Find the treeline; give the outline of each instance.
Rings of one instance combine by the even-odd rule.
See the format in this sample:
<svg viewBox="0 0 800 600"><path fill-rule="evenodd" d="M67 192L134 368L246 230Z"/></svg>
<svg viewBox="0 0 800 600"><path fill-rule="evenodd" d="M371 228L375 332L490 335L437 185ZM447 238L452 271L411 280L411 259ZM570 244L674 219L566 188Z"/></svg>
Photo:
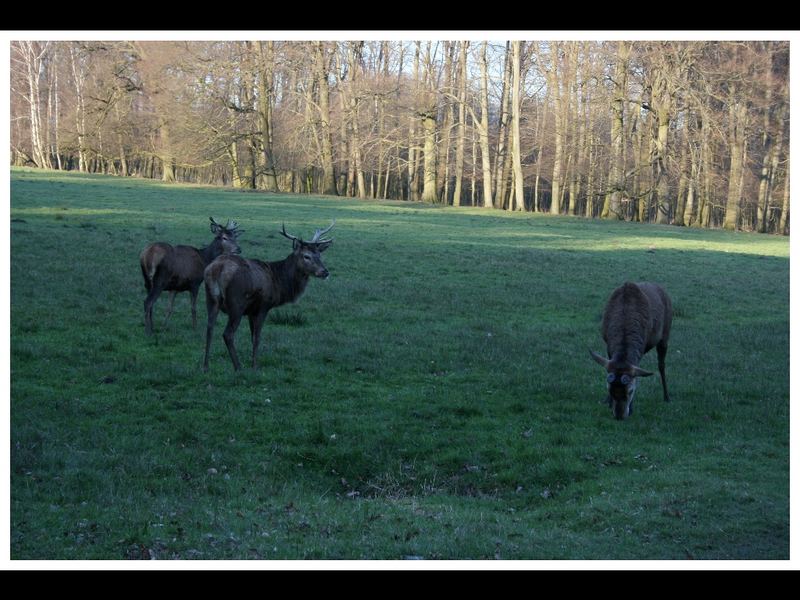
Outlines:
<svg viewBox="0 0 800 600"><path fill-rule="evenodd" d="M13 164L287 192L396 199L788 234L789 204L789 43L780 41L487 42L479 41L359 41L67 42L17 41L11 43L11 154Z"/></svg>

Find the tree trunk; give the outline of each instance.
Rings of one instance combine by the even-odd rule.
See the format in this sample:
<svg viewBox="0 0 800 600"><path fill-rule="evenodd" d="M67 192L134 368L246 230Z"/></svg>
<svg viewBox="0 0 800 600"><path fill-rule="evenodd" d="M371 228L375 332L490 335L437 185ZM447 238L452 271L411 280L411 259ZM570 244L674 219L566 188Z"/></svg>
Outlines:
<svg viewBox="0 0 800 600"><path fill-rule="evenodd" d="M763 138L763 148L764 154L760 176L757 215L757 228L760 233L766 233L770 216L770 207L775 173L777 169L783 141L783 105L777 111L777 122L778 132L774 143L772 133L772 125L768 116L765 119ZM772 111L766 110L767 116Z"/></svg>
<svg viewBox="0 0 800 600"><path fill-rule="evenodd" d="M117 120L117 131L116 138L120 161L120 174L124 177L129 175L129 168L128 161L122 134L121 132L122 122L119 112L118 105L115 104L115 112Z"/></svg>
<svg viewBox="0 0 800 600"><path fill-rule="evenodd" d="M560 85L558 69L560 42L552 42L551 55L552 63L547 75L548 86L552 91L555 107L554 111L555 121L554 144L554 159L551 183L552 187L550 213L556 215L560 213L562 190L561 181L563 168L564 140L564 131L565 127L563 109L564 103Z"/></svg>
<svg viewBox="0 0 800 600"><path fill-rule="evenodd" d="M595 176L594 172L596 167L594 133L594 110L592 110L592 98L591 87L586 91L585 102L585 110L587 121L586 144L584 148L584 157L582 161L586 168L586 201L584 209L585 216L592 218L594 210L594 194ZM587 51L586 63L591 67L591 58L590 54L592 47L588 42L585 50Z"/></svg>
<svg viewBox="0 0 800 600"><path fill-rule="evenodd" d="M467 54L469 46L469 41L462 41L461 46L461 52L459 58L459 88L458 99L459 103L458 114L455 166L455 180L453 196L453 205L458 207L461 203L463 170L464 166L465 138L466 132L465 124L466 116L465 104L466 100L467 78Z"/></svg>
<svg viewBox="0 0 800 600"><path fill-rule="evenodd" d="M692 225L695 227L708 227L710 218L711 170L711 154L710 149L709 130L706 107L705 106L700 115L701 119L700 126L700 155L698 161L699 166L702 170L702 177L697 181L702 182L702 188L698 197L697 216Z"/></svg>
<svg viewBox="0 0 800 600"><path fill-rule="evenodd" d="M506 189L508 174L508 157L507 145L510 96L511 76L511 61L510 42L506 42L506 48L504 72L501 100L501 111L498 129L498 148L495 158L495 176L494 207L503 208L505 203Z"/></svg>
<svg viewBox="0 0 800 600"><path fill-rule="evenodd" d="M368 197L366 186L363 166L361 142L359 128L360 99L356 95L356 80L359 60L363 42L348 42L348 59L350 80L349 81L349 107L347 114L350 124L350 147L353 159L352 164L355 183L356 196L363 199Z"/></svg>
<svg viewBox="0 0 800 600"><path fill-rule="evenodd" d="M60 100L59 87L58 68L54 68L54 73L54 117L54 147L57 164L57 168L60 172L63 168L59 139L59 129L60 105L59 98ZM58 45L56 48L56 60L58 57Z"/></svg>
<svg viewBox="0 0 800 600"><path fill-rule="evenodd" d="M471 130L472 154L471 152L472 160L471 184L470 191L470 206L476 206L477 180L477 144L476 129L473 121L473 126Z"/></svg>
<svg viewBox="0 0 800 600"><path fill-rule="evenodd" d="M589 143L588 171L587 180L586 199L585 216L589 218L593 218L595 209L594 202L594 186L595 184L594 177L596 166L596 152L594 146L593 134L591 132L591 128L590 126Z"/></svg>
<svg viewBox="0 0 800 600"><path fill-rule="evenodd" d="M585 130L585 120L579 113L580 105L578 79L577 75L579 60L579 43L573 41L568 44L568 70L565 80L565 90L567 98L565 115L569 126L568 132L569 140L569 151L567 177L569 184L569 196L567 214L573 215L577 214L577 207L579 188L579 157L582 143L580 130Z"/></svg>
<svg viewBox="0 0 800 600"><path fill-rule="evenodd" d="M388 177L389 166L388 153L384 146L385 132L384 98L380 98L376 95L373 100L374 104L374 113L378 123L378 140L377 163L377 173L375 191L373 198L377 198L381 194L384 178L384 159L386 163L386 176Z"/></svg>
<svg viewBox="0 0 800 600"><path fill-rule="evenodd" d="M438 200L437 188L436 151L436 107L434 106L421 115L424 138L424 183L421 201L435 204Z"/></svg>
<svg viewBox="0 0 800 600"><path fill-rule="evenodd" d="M267 191L278 192L278 184L274 158L273 139L274 74L274 41L268 41L258 40L259 51L258 56L259 71L258 76L259 87L258 110L262 166L264 186Z"/></svg>
<svg viewBox="0 0 800 600"><path fill-rule="evenodd" d="M677 226L685 226L684 216L685 212L685 207L688 201L686 196L690 178L689 165L690 144L689 143L688 124L683 127L682 138L680 168L680 176L677 197L677 204L673 220L673 224Z"/></svg>
<svg viewBox="0 0 800 600"><path fill-rule="evenodd" d="M232 183L233 187L238 189L244 187L244 183L241 175L238 154L238 144L234 139L227 148L227 153L231 167L232 179Z"/></svg>
<svg viewBox="0 0 800 600"><path fill-rule="evenodd" d="M484 42L481 49L480 61L481 77L481 93L480 100L481 118L479 132L479 142L481 151L482 163L483 191L483 206L487 208L492 207L493 203L492 192L492 176L489 145L489 109L488 86L488 71L487 48L488 42Z"/></svg>
<svg viewBox="0 0 800 600"><path fill-rule="evenodd" d="M611 169L609 175L609 206L605 218L614 219L623 219L622 195L625 188L623 147L625 142L623 134L624 130L624 109L627 91L627 72L629 56L632 48L623 41L617 43L617 58L615 67L613 95L611 110L612 115L611 130Z"/></svg>
<svg viewBox="0 0 800 600"><path fill-rule="evenodd" d="M690 171L688 179L688 187L683 216L683 224L690 227L694 222L695 218L694 214L695 208L695 190L698 179L699 172L699 168L696 150L693 145L690 140L688 148L690 164Z"/></svg>
<svg viewBox="0 0 800 600"><path fill-rule="evenodd" d="M256 158L258 153L256 147L255 142L250 135L245 146L246 160L244 175L244 186L248 189L256 189L256 172L257 174Z"/></svg>
<svg viewBox="0 0 800 600"><path fill-rule="evenodd" d="M524 210L525 206L524 197L524 184L521 161L520 137L521 97L521 54L522 50L520 41L512 41L512 48L512 158L514 185L514 201L509 202L509 210Z"/></svg>
<svg viewBox="0 0 800 600"><path fill-rule="evenodd" d="M78 141L78 147L79 171L84 172L87 170L86 134L85 115L84 87L85 83L85 74L81 66L76 63L76 51L73 43L70 47L70 53L71 65L76 94L76 129Z"/></svg>
<svg viewBox="0 0 800 600"><path fill-rule="evenodd" d="M765 202L766 209L764 219L767 224L765 228L765 233L768 228L768 224L771 218L773 206L773 196L775 185L776 176L779 166L779 160L783 149L784 131L783 121L785 105L782 105L779 113L778 126L779 127L776 141L772 153L772 163L770 168L769 179L767 187L767 192Z"/></svg>
<svg viewBox="0 0 800 600"><path fill-rule="evenodd" d="M175 165L175 160L171 150L170 137L170 131L169 127L166 123L162 123L160 130L160 152L159 157L162 162L162 181L170 183L175 182L176 178Z"/></svg>
<svg viewBox="0 0 800 600"><path fill-rule="evenodd" d="M656 162L656 180L657 198L655 207L656 211L656 223L665 224L669 222L670 205L668 172L666 167L669 124L671 119L670 113L667 107L662 107L658 112L658 134L656 142L657 153Z"/></svg>
<svg viewBox="0 0 800 600"><path fill-rule="evenodd" d="M411 201L419 201L419 196L418 165L419 151L415 128L418 115L412 114L409 119L409 140L408 163L408 199ZM419 94L420 83L419 78L419 70L421 46L419 40L415 44L415 52L413 64L413 73L412 77L415 88L415 95Z"/></svg>
<svg viewBox="0 0 800 600"><path fill-rule="evenodd" d="M22 48L24 49L25 65L27 69L28 97L29 109L30 129L33 161L36 166L42 168L47 168L51 166L47 156L48 152L43 137L42 128L41 107L40 76L42 69L43 59L47 51L49 42L41 45L37 42L22 42Z"/></svg>
<svg viewBox="0 0 800 600"><path fill-rule="evenodd" d="M544 140L545 126L547 121L550 91L549 85L548 87L537 115L536 149L536 167L534 191L533 202L533 210L537 212L542 210L540 193L541 171L545 149Z"/></svg>
<svg viewBox="0 0 800 600"><path fill-rule="evenodd" d="M441 112L442 117L439 126L439 138L437 163L439 172L437 179L437 198L444 204L449 204L450 166L450 142L453 119L452 108L452 100L446 95ZM453 87L452 83L454 78L453 71L453 52L456 44L445 40L444 45L445 60L443 70L443 75L445 82L443 86L446 91L452 92ZM432 59L428 51L426 60L429 74L434 71ZM429 83L432 90L438 87L432 79Z"/></svg>
<svg viewBox="0 0 800 600"><path fill-rule="evenodd" d="M743 173L744 146L746 142L744 133L746 114L746 105L737 98L735 86L732 86L729 105L729 117L730 121L729 140L731 152L726 210L723 227L728 230L736 230L739 226L740 205L741 197L741 181Z"/></svg>
<svg viewBox="0 0 800 600"><path fill-rule="evenodd" d="M327 195L337 195L333 159L332 141L330 128L329 87L325 42L314 42L315 60L315 74L318 88L319 100L319 119L320 129L319 134L321 145L321 158L323 175L321 193Z"/></svg>
<svg viewBox="0 0 800 600"><path fill-rule="evenodd" d="M778 229L778 233L784 235L788 235L789 211L790 206L789 205L790 193L789 182L790 170L787 168L785 172L783 199L782 209Z"/></svg>

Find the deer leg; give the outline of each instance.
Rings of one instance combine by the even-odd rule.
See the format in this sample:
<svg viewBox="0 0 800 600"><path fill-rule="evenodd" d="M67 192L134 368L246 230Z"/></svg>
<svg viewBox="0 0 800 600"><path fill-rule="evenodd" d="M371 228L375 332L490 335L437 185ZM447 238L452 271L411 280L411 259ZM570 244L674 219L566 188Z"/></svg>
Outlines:
<svg viewBox="0 0 800 600"><path fill-rule="evenodd" d="M212 299L211 299L207 293L207 307L208 315L207 328L206 343L203 367L204 372L208 372L210 349L213 331L216 319L220 309L219 304Z"/></svg>
<svg viewBox="0 0 800 600"><path fill-rule="evenodd" d="M191 305L192 323L193 329L197 329L196 309L196 305L197 297L199 290L199 283L198 285L190 289L191 299Z"/></svg>
<svg viewBox="0 0 800 600"><path fill-rule="evenodd" d="M670 398L667 390L667 386L665 374L665 359L668 347L666 343L660 343L657 345L658 365L662 384L664 401L669 402Z"/></svg>
<svg viewBox="0 0 800 600"><path fill-rule="evenodd" d="M154 282L144 302L145 326L145 330L148 335L153 334L152 315L153 307L162 290L162 287L159 282Z"/></svg>
<svg viewBox="0 0 800 600"><path fill-rule="evenodd" d="M242 315L234 313L233 314L229 313L229 319L223 334L223 338L236 371L240 370L241 366L236 351L234 341L235 333L240 323Z"/></svg>
<svg viewBox="0 0 800 600"><path fill-rule="evenodd" d="M253 315L249 315L249 322L251 334L252 350L252 367L255 369L257 365L257 355L260 342L261 330L268 311L263 311Z"/></svg>
<svg viewBox="0 0 800 600"><path fill-rule="evenodd" d="M151 290L152 284L146 268L144 264L141 264L141 270L143 277L146 290L148 292Z"/></svg>
<svg viewBox="0 0 800 600"><path fill-rule="evenodd" d="M173 312L174 304L175 297L177 293L176 291L170 291L169 302L167 313L164 322L164 326L165 328Z"/></svg>

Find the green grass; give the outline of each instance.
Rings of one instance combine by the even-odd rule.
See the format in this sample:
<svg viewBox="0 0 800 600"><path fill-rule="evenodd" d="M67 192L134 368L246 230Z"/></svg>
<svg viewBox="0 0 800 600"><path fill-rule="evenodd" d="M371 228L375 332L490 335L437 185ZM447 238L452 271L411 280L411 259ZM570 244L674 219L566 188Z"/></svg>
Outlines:
<svg viewBox="0 0 800 600"><path fill-rule="evenodd" d="M549 559L789 559L789 244L787 238L471 209L256 193L128 179L15 169L11 171L11 558L16 559ZM241 223L243 255L276 261L291 250L278 228L306 236L336 217L335 242L324 258L332 278L312 281L298 304L277 308L264 328L259 368L233 373L217 324L209 374L201 371L205 315L203 292L198 302L198 330L192 330L188 294L179 294L171 321L165 330L166 293L155 306L156 335L145 337L139 250L156 239L200 245L209 242L208 216ZM611 291L626 280L655 280L670 292L676 310L667 367L672 403L663 404L658 376L641 381L633 417L618 423L604 404L604 376L587 349L604 350L599 331L600 314ZM250 356L249 328L243 323L236 340L242 358ZM641 366L655 370L656 356L648 353Z"/></svg>

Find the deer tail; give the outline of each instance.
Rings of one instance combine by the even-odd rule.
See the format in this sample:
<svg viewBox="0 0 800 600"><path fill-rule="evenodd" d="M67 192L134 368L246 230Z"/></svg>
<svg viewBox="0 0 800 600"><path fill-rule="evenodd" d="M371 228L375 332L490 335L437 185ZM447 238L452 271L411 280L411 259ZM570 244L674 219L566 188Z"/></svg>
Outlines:
<svg viewBox="0 0 800 600"><path fill-rule="evenodd" d="M157 269L167 254L167 249L163 247L163 244L152 244L143 250L140 256L140 265L146 288L150 292Z"/></svg>
<svg viewBox="0 0 800 600"><path fill-rule="evenodd" d="M205 285L208 297L216 304L220 305L224 304L224 293L229 279L226 275L226 271L225 264L214 262L205 269L204 276Z"/></svg>

